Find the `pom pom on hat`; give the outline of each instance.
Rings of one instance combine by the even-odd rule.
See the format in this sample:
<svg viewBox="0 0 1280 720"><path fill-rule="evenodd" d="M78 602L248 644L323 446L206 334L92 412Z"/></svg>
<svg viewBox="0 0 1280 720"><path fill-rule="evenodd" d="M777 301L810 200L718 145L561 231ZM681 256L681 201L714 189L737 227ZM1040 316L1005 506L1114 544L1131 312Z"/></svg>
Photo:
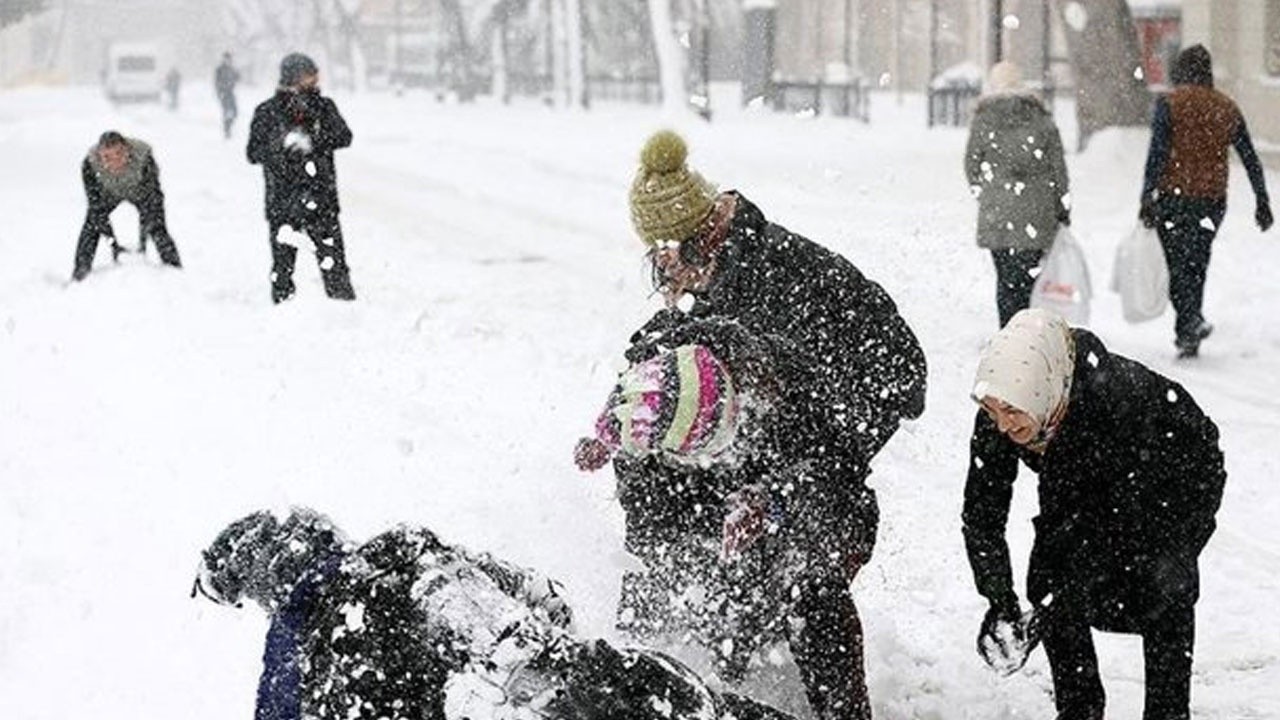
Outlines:
<svg viewBox="0 0 1280 720"><path fill-rule="evenodd" d="M650 173L671 173L680 169L684 166L688 151L685 141L676 132L669 130L662 130L651 136L644 146L641 152L641 163L644 170Z"/></svg>
<svg viewBox="0 0 1280 720"><path fill-rule="evenodd" d="M688 149L684 140L675 131L663 130L652 135L645 144L640 155L641 163L630 192L631 218L637 233L646 244L679 243L693 236L713 211L716 190L697 173L689 169L686 164Z"/></svg>

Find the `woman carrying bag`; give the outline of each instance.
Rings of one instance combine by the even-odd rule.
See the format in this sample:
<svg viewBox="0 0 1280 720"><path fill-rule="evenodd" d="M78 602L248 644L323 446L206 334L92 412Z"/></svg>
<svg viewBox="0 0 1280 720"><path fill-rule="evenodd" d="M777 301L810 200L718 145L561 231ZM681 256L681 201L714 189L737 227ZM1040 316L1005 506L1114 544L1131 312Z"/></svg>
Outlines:
<svg viewBox="0 0 1280 720"><path fill-rule="evenodd" d="M1067 173L1059 131L1045 105L1024 89L1018 65L1005 61L992 66L984 96L979 103L972 119L965 157L965 173L971 190L979 204L976 236L979 247L990 250L996 270L996 296L1000 325L1004 326L1016 312L1029 306L1037 267L1053 243L1059 227L1070 223Z"/></svg>

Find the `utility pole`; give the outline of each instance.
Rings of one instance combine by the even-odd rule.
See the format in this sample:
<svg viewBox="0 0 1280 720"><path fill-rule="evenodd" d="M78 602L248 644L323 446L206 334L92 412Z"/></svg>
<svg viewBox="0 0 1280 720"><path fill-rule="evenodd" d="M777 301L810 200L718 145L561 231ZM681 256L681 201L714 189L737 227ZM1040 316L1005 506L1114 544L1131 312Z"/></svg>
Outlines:
<svg viewBox="0 0 1280 720"><path fill-rule="evenodd" d="M989 30L990 56L989 66L1003 60L1003 0L989 0L991 4L991 14Z"/></svg>

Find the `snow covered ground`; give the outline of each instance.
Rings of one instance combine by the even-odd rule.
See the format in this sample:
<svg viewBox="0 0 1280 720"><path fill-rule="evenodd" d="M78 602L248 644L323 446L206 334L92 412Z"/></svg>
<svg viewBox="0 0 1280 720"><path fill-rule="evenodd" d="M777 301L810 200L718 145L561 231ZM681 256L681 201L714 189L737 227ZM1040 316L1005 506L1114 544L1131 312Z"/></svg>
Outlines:
<svg viewBox="0 0 1280 720"><path fill-rule="evenodd" d="M309 255L299 256L299 297L281 308L270 305L260 172L243 160L246 116L230 142L220 138L213 99L194 86L176 114L155 106L112 108L94 89L13 91L0 94L0 611L0 716L7 718L246 718L251 715L265 619L187 598L199 552L228 521L259 507L307 504L328 513L358 539L404 520L563 578L587 633L609 635L618 578L627 563L610 475L582 475L570 463L574 440L587 431L613 380L625 338L654 308L625 199L641 142L665 121L652 109L603 107L584 114L535 106L443 105L424 95L337 97L357 139L337 160L357 304L326 301ZM884 516L877 553L855 587L867 630L869 676L878 717L944 720L1046 717L1051 711L1047 665L1039 651L1020 675L998 681L972 650L982 610L963 553L959 516L973 406L966 397L978 350L995 325L991 261L971 241L975 209L961 175L962 129L925 130L920 102L877 98L872 124L725 112L712 124L677 122L692 146L691 162L711 180L743 191L772 218L847 255L892 293L930 357L930 409L882 452L873 477ZM1253 203L1239 167L1208 283L1207 314L1219 327L1196 363L1173 362L1171 318L1128 327L1106 286L1115 245L1133 226L1146 133L1110 131L1070 160L1076 227L1095 272L1094 328L1111 347L1183 382L1221 426L1230 474L1218 532L1204 555L1193 700L1197 718L1280 718L1280 536L1275 435L1280 428L1280 296L1272 277L1280 263L1280 235L1260 236L1252 224ZM131 254L114 268L104 250L87 282L66 286L84 205L77 168L86 148L108 127L151 141L162 169L169 220L186 268L174 272ZM1135 637L1099 636L1112 718L1138 718L1142 691L1140 643ZM1011 527L1016 556L1026 556L1035 497L1030 476L1020 483ZM113 219L126 244L136 237L136 214L124 208ZM246 111L261 97L242 91Z"/></svg>

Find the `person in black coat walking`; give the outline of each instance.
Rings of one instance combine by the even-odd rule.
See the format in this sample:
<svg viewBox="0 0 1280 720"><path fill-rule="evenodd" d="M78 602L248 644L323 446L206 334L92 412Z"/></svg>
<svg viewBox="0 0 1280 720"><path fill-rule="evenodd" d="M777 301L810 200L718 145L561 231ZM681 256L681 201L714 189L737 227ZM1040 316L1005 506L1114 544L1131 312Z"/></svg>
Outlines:
<svg viewBox="0 0 1280 720"><path fill-rule="evenodd" d="M400 526L356 547L326 517L307 508L295 508L282 518L269 511L254 512L228 525L203 553L192 591L220 604L239 607L245 599L258 603L270 616L254 720L349 720L542 717L574 720L795 720L749 700L709 690L696 675L669 658L643 649L615 649L606 642L581 640L573 635L572 614L557 583L537 573L442 541L428 529Z"/></svg>
<svg viewBox="0 0 1280 720"><path fill-rule="evenodd" d="M114 260L125 250L117 243L109 216L121 202L132 203L139 211L140 241L139 252L144 251L147 238L153 239L163 263L173 267L181 267L179 255L166 223L163 192L160 183L158 166L150 145L140 140L126 137L115 131L106 131L89 151L81 164L82 180L88 204L86 216L77 244L72 279L78 281L87 276L91 270L100 238L104 235L110 239Z"/></svg>
<svg viewBox="0 0 1280 720"><path fill-rule="evenodd" d="M1051 668L1059 720L1102 720L1105 701L1090 629L1142 635L1146 679L1145 720L1184 720L1189 717L1190 684L1199 582L1198 556L1214 531L1226 475L1216 427L1182 386L1127 358L1111 353L1090 331L1070 328L1060 317L1041 309L1020 311L984 350L972 396L981 404L972 436L963 512L964 537L977 588L990 604L979 642L989 647L999 643L1000 627L1020 627L1019 601L1013 585L1005 531L1019 460L1039 475L1040 514L1036 519L1026 592L1034 608L1032 630L1042 638Z"/></svg>
<svg viewBox="0 0 1280 720"><path fill-rule="evenodd" d="M613 457L620 501L626 513L626 546L646 567L625 575L619 605L619 627L649 643L693 637L715 656L718 673L732 685L744 679L753 656L782 640L789 644L805 685L810 706L819 718L871 718L871 709L865 681L862 626L848 585L872 554L878 520L875 494L867 485L869 454L856 433L847 432L845 412L833 399L820 360L783 337L755 335L737 322L720 318L700 318L669 310L661 312L626 354L633 367L622 377L597 425L597 437L580 442L575 458L582 469L595 470Z"/></svg>
<svg viewBox="0 0 1280 720"><path fill-rule="evenodd" d="M225 52L215 72L214 81L215 91L221 110L222 126L225 138L230 138L232 124L238 115L237 101L235 94L235 87L241 76L232 63L231 53Z"/></svg>
<svg viewBox="0 0 1280 720"><path fill-rule="evenodd" d="M353 300L355 296L349 275L339 217L340 211L333 151L351 145L353 135L332 100L319 94L317 66L306 56L295 52L282 59L279 87L275 95L255 108L247 150L249 162L262 165L265 182L265 205L273 263L271 277L273 302L278 303L291 297L296 290L293 277L297 248L279 240L279 231L286 225L309 236L313 243L326 293L333 299Z"/></svg>

